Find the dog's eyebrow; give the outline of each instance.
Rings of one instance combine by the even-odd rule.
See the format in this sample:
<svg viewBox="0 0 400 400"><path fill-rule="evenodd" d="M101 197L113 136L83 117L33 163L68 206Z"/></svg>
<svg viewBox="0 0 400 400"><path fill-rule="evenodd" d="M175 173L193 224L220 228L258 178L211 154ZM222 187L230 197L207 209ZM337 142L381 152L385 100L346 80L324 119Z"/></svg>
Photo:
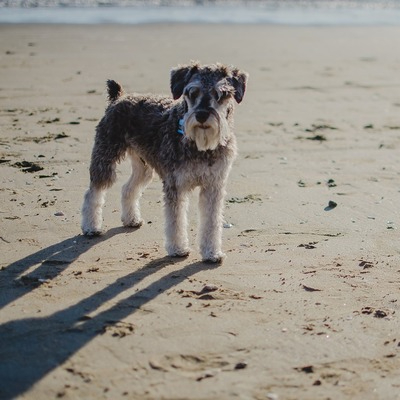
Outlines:
<svg viewBox="0 0 400 400"><path fill-rule="evenodd" d="M188 84L185 88L184 92L186 93L192 89L199 89L199 91L202 87L203 86L199 83L201 82L194 81L196 82L192 82Z"/></svg>
<svg viewBox="0 0 400 400"><path fill-rule="evenodd" d="M233 94L234 93L234 89L225 78L224 80L220 81L215 85L215 89L221 93L226 92Z"/></svg>

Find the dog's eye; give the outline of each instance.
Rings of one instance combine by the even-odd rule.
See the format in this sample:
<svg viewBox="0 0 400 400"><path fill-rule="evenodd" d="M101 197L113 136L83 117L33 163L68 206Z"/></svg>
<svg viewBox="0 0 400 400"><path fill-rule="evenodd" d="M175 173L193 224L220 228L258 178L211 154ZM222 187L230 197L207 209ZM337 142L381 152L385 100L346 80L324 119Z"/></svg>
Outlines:
<svg viewBox="0 0 400 400"><path fill-rule="evenodd" d="M217 90L213 89L210 92L211 96L217 101L219 101L220 95L220 94Z"/></svg>
<svg viewBox="0 0 400 400"><path fill-rule="evenodd" d="M197 88L192 88L188 90L186 94L187 96L192 102L196 100L196 99L199 95L200 94L200 90Z"/></svg>
<svg viewBox="0 0 400 400"><path fill-rule="evenodd" d="M215 97L217 101L217 102L221 103L225 100L230 96L230 93L227 91L215 91Z"/></svg>

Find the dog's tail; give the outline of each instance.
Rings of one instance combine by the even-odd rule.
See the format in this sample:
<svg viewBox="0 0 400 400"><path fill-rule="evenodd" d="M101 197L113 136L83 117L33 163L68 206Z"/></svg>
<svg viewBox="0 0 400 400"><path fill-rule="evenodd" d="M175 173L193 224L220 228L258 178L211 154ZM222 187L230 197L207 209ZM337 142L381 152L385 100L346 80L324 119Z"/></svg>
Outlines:
<svg viewBox="0 0 400 400"><path fill-rule="evenodd" d="M124 94L124 91L121 85L117 82L113 80L109 80L107 81L108 95L108 99L110 103L114 102L115 101Z"/></svg>

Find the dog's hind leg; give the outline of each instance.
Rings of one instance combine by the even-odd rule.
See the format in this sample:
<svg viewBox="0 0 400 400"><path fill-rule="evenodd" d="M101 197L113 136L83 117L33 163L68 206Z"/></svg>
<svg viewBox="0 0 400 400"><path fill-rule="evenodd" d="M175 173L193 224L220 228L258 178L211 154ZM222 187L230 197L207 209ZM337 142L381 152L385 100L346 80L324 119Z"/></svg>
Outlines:
<svg viewBox="0 0 400 400"><path fill-rule="evenodd" d="M153 177L153 169L142 159L138 155L130 150L129 155L132 167L132 173L129 179L122 189L122 197L121 201L122 207L122 212L121 219L124 226L131 227L140 227L143 223L141 217L139 200L144 190L151 181Z"/></svg>
<svg viewBox="0 0 400 400"><path fill-rule="evenodd" d="M126 146L120 143L111 143L103 130L98 127L94 148L93 147L90 169L90 186L85 194L82 209L82 219L81 226L82 230L85 235L92 236L101 234L103 221L102 210L105 200L106 190L113 185L116 180L116 165L125 154Z"/></svg>
<svg viewBox="0 0 400 400"><path fill-rule="evenodd" d="M106 191L100 187L96 187L95 185L91 185L85 194L84 198L84 202L82 208L82 217L81 228L84 235L91 236L96 236L102 234L102 209L105 201L105 197Z"/></svg>

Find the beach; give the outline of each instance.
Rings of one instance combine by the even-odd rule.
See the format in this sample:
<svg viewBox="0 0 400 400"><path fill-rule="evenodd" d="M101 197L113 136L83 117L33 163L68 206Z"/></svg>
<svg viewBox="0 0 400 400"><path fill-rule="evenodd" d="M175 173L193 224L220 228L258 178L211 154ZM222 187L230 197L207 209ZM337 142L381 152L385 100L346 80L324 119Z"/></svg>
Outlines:
<svg viewBox="0 0 400 400"><path fill-rule="evenodd" d="M0 24L0 221L0 399L220 399L293 400L327 399L400 400L400 263L399 213L400 187L400 54L400 26L295 26L169 23L136 25ZM228 181L222 247L228 256L222 265L202 264L197 245L197 190L191 195L190 218L191 255L185 259L168 258L164 246L164 223L161 180L155 177L140 201L145 224L135 231L120 226L120 190L130 174L128 161L118 167L118 183L109 190L104 211L104 235L95 239L81 236L80 223L83 195L89 184L89 164L95 128L106 107L105 81L113 78L129 92L169 94L170 68L191 61L230 63L249 73L247 92L235 112L235 128L239 152Z"/></svg>

